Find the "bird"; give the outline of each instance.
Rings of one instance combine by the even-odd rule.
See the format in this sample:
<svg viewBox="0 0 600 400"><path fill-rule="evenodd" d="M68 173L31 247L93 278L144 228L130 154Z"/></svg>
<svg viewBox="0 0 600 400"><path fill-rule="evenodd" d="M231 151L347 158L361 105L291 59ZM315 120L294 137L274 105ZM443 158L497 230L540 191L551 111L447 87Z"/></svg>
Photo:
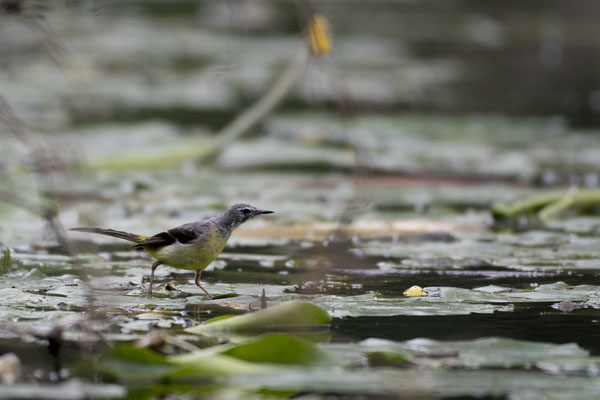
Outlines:
<svg viewBox="0 0 600 400"><path fill-rule="evenodd" d="M259 215L273 213L273 211L259 209L248 204L236 204L206 220L188 223L161 232L152 236L141 235L117 230L92 227L77 227L69 229L74 231L101 234L126 240L135 243L134 248L144 251L156 259L151 268L150 284L147 296L152 297L154 274L157 267L162 264L177 268L196 271L195 278L195 283L210 299L214 298L200 283L201 272L213 261L217 258L224 248L232 232L243 223Z"/></svg>

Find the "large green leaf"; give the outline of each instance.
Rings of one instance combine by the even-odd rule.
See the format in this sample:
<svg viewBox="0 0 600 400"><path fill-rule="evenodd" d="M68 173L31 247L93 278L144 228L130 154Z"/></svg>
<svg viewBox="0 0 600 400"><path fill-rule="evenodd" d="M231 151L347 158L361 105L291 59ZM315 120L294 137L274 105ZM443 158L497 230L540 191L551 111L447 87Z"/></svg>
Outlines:
<svg viewBox="0 0 600 400"><path fill-rule="evenodd" d="M172 378L181 379L185 378L216 377L243 373L248 374L268 371L265 367L228 356L219 354L219 347L202 350L177 356L166 357L150 350L137 348L130 344L120 344L106 352L94 368L105 374L117 379L127 381L127 380L158 381L165 378Z"/></svg>
<svg viewBox="0 0 600 400"><path fill-rule="evenodd" d="M311 326L326 324L331 323L331 318L327 312L314 304L302 301L292 301L255 312L229 318L216 320L216 321L186 329L186 332L205 335L211 335L223 333L240 332L264 332L272 330L285 329L305 329Z"/></svg>
<svg viewBox="0 0 600 400"><path fill-rule="evenodd" d="M278 334L271 334L260 337L253 341L235 346L221 352L222 354L246 361L264 363L289 364L312 364L324 361L328 358L325 353L308 341L298 337L290 335Z"/></svg>
<svg viewBox="0 0 600 400"><path fill-rule="evenodd" d="M167 376L174 378L191 378L201 376L208 376L212 377L223 376L227 376L235 374L251 374L271 371L266 367L223 355L218 354L210 350L202 350L178 356L173 356L168 358L171 363L177 365L177 368L169 372Z"/></svg>

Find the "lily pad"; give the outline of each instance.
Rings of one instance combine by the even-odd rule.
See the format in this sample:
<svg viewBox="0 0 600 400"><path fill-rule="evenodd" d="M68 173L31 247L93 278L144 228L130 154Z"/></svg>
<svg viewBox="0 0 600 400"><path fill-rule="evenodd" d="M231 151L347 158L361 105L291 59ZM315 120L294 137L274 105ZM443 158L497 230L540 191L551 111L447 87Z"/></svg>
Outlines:
<svg viewBox="0 0 600 400"><path fill-rule="evenodd" d="M400 297L396 298L380 297L373 294L352 296L323 296L313 300L317 304L328 310L331 316L335 318L368 316L372 317L406 315L420 316L443 315L465 315L475 313L487 314L502 311L512 311L514 307L510 304L496 304L481 301L477 302L461 301L455 301L438 297ZM423 288L428 292L434 288Z"/></svg>
<svg viewBox="0 0 600 400"><path fill-rule="evenodd" d="M157 381L169 377L173 378L226 376L231 374L265 372L267 368L252 364L229 356L221 355L214 351L204 350L177 356L166 357L150 350L137 348L129 344L119 344L104 354L97 364L93 365L92 368L104 374L122 381L129 381L133 380L150 382Z"/></svg>
<svg viewBox="0 0 600 400"><path fill-rule="evenodd" d="M307 365L320 363L327 359L326 354L311 343L297 336L280 334L269 334L261 337L248 343L241 344L220 352L224 355L251 362L283 364L296 364Z"/></svg>
<svg viewBox="0 0 600 400"><path fill-rule="evenodd" d="M312 297L312 301L326 309L334 318L368 316L384 316L407 315L421 316L432 315L464 315L474 313L510 312L514 310L514 304L521 303L549 303L561 301L568 301L585 302L590 305L600 304L600 286L590 285L581 285L573 286L560 282L550 284L540 285L529 290L521 289L493 287L485 287L470 289L451 287L428 287L422 288L428 295L417 297L392 297L382 296L374 293L351 296L329 295Z"/></svg>
<svg viewBox="0 0 600 400"><path fill-rule="evenodd" d="M327 312L315 305L304 301L291 301L256 312L224 319L220 319L206 324L186 329L186 332L191 333L205 335L213 335L221 333L244 332L263 332L275 329L304 329L316 326L331 323L331 318Z"/></svg>
<svg viewBox="0 0 600 400"><path fill-rule="evenodd" d="M566 366L571 364L571 371L581 373L581 366L588 366L583 375L595 376L594 367L598 365L597 360L575 344L554 344L498 338L486 338L468 341L443 342L426 339L416 339L404 342L371 339L355 344L322 344L317 348L306 342L288 335L266 335L245 344L219 346L177 356L165 357L149 351L125 345L109 352L100 363L101 369L122 380L135 378L151 381L165 377L196 380L200 377L227 376L229 385L251 391L272 390L356 394L394 394L419 393L440 394L450 383L452 395L467 395L474 392L492 394L507 394L518 393L525 388L533 393L562 392L575 390L576 386L553 381L552 375L564 373ZM583 386L574 393L590 393L595 387L592 378L581 376L576 379ZM370 370L356 369L365 355L370 361ZM136 371L143 365L147 365L149 375L139 377ZM331 360L326 369L318 365L325 359ZM551 373L535 371L525 372L516 370L534 368ZM533 384L526 386L522 376L528 377ZM389 369L390 366L400 366L404 369ZM278 364L277 369L270 367L274 362ZM297 368L309 364L312 368ZM476 378L482 379L476 382L470 382ZM106 364L107 359L113 362Z"/></svg>
<svg viewBox="0 0 600 400"><path fill-rule="evenodd" d="M483 269L556 272L567 270L595 273L600 269L600 238L593 236L577 236L565 233L538 231L515 234L484 232L463 232L454 234L458 240L451 242L428 242L404 243L400 241L391 244L380 241L371 241L360 244L360 251L369 256L390 258L390 262L382 264L385 268L415 270L465 269L472 270Z"/></svg>
<svg viewBox="0 0 600 400"><path fill-rule="evenodd" d="M565 357L584 359L589 359L589 352L583 349L574 343L558 345L554 344L492 337L466 341L456 341L444 342L427 339L415 339L401 343L397 343L380 340L367 340L360 343L360 347L391 351L395 347L401 354L405 354L407 350L412 352L414 362L420 364L434 367L479 369L484 368L513 368L517 367L528 368L532 367L535 363Z"/></svg>
<svg viewBox="0 0 600 400"><path fill-rule="evenodd" d="M289 390L304 392L374 395L383 395L408 398L428 396L433 397L485 396L507 396L517 398L527 392L527 399L551 398L568 399L594 399L600 389L600 383L596 377L569 377L569 379L559 379L555 376L535 371L487 370L455 370L376 368L369 370L346 370L331 368L313 368L309 370L279 370L276 377L261 374L232 376L229 380L229 384L256 390L266 389L275 390Z"/></svg>
<svg viewBox="0 0 600 400"><path fill-rule="evenodd" d="M0 389L1 397L7 399L54 399L58 398L66 400L78 400L83 398L98 399L108 399L123 398L127 393L127 389L121 385L111 384L96 384L88 383L76 378L61 383L32 385L31 383L20 383L9 385L0 385Z"/></svg>

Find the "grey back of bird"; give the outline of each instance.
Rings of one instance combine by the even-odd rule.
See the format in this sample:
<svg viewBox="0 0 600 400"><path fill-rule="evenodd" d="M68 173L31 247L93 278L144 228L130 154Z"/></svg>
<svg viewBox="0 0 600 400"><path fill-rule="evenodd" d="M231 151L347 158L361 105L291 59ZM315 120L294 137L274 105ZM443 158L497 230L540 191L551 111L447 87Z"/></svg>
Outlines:
<svg viewBox="0 0 600 400"><path fill-rule="evenodd" d="M161 232L135 245L134 247L147 249L163 247L168 245L177 243L182 244L207 240L215 230L222 239L228 239L234 230L244 222L258 215L269 212L264 211L250 205L241 203L237 204L207 220L189 223Z"/></svg>

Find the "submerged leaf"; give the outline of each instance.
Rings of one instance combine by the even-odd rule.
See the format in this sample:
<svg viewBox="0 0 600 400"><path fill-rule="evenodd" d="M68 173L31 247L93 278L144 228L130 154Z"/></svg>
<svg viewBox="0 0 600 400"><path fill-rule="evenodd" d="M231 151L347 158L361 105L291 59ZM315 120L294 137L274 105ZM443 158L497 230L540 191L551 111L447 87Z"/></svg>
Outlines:
<svg viewBox="0 0 600 400"><path fill-rule="evenodd" d="M101 359L96 367L99 370L103 373L118 379L124 380L137 379L159 379L175 369L177 367L167 361L165 357L148 349L137 348L130 344L119 344L108 351Z"/></svg>

